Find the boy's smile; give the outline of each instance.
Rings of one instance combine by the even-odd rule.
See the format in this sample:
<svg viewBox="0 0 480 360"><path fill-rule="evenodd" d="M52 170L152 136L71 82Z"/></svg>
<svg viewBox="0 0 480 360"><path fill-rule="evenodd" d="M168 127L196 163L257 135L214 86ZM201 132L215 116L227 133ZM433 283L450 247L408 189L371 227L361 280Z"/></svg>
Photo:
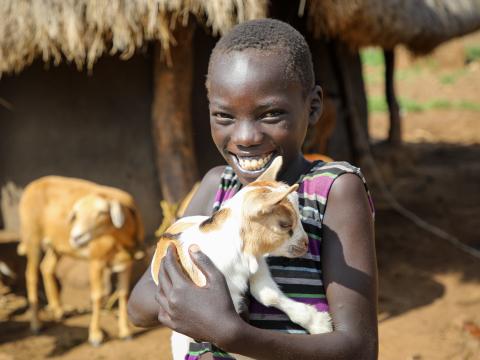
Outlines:
<svg viewBox="0 0 480 360"><path fill-rule="evenodd" d="M210 117L212 137L218 149L235 172L241 182L245 184L255 180L270 164L275 156L281 155L285 158L283 172L295 171L306 164L300 151L311 115L311 93L305 96L300 82L296 79L289 79L286 75L286 63L281 54L271 51L248 49L243 51L234 51L217 57L211 65L208 80L208 92L210 107Z"/></svg>

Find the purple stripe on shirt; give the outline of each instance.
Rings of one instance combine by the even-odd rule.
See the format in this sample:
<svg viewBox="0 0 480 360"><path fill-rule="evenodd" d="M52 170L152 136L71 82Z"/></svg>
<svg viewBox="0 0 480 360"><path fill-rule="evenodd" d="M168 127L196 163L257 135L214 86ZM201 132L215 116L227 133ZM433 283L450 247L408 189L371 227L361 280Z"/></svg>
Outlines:
<svg viewBox="0 0 480 360"><path fill-rule="evenodd" d="M312 179L305 180L299 187L298 192L307 195L327 198L330 188L335 179L328 176L317 176Z"/></svg>
<svg viewBox="0 0 480 360"><path fill-rule="evenodd" d="M272 307L267 307L259 303L259 302L252 298L250 303L249 310L251 314L283 314L280 310ZM328 311L329 307L327 302L325 298L303 298L293 297L292 299L299 302L312 305L319 311L322 312Z"/></svg>
<svg viewBox="0 0 480 360"><path fill-rule="evenodd" d="M313 255L320 255L320 241L319 241L315 239L309 238L308 247L309 248L308 252Z"/></svg>

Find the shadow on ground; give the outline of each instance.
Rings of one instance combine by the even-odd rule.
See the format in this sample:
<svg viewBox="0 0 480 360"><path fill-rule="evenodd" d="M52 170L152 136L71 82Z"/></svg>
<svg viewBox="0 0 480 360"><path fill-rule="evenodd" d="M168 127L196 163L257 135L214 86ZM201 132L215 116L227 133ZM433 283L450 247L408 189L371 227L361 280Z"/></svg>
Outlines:
<svg viewBox="0 0 480 360"><path fill-rule="evenodd" d="M387 181L389 188L398 201L406 208L413 211L425 220L457 237L463 242L478 249L480 245L478 230L480 226L480 193L477 188L480 183L480 145L457 145L437 143L422 143L418 144L405 144L403 149L393 152L385 151L383 144L374 149L379 166ZM391 209L383 200L380 199L376 215L376 239L379 274L379 308L381 320L397 316L413 309L430 304L444 295L445 287L434 278L439 274L452 273L460 274L462 281L480 283L480 261L461 251L446 241L435 236L420 228Z"/></svg>

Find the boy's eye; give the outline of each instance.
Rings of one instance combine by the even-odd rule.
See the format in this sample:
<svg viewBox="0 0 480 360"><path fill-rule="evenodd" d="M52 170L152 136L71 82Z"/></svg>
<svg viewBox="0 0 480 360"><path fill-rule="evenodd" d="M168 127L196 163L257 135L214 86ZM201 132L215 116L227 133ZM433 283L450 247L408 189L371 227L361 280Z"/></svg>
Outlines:
<svg viewBox="0 0 480 360"><path fill-rule="evenodd" d="M282 120L282 116L284 113L283 111L275 110L273 111L269 111L263 114L262 113L261 119L263 122L270 123L276 123Z"/></svg>
<svg viewBox="0 0 480 360"><path fill-rule="evenodd" d="M214 117L217 123L223 125L228 125L232 123L233 123L233 116L230 115L226 113L220 112L216 112L212 114Z"/></svg>

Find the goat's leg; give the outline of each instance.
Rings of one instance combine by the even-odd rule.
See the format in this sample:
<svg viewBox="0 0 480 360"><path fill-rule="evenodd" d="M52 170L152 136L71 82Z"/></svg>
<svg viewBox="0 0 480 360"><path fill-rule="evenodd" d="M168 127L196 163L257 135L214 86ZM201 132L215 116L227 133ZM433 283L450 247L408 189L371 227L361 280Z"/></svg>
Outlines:
<svg viewBox="0 0 480 360"><path fill-rule="evenodd" d="M58 260L57 254L55 253L53 249L49 248L46 253L40 265L42 275L46 293L48 301L48 306L53 314L55 320L60 320L63 316L64 312L60 304L59 293L56 281L55 274L55 270Z"/></svg>
<svg viewBox="0 0 480 360"><path fill-rule="evenodd" d="M103 293L103 271L105 267L105 263L104 261L93 259L90 263L90 284L91 290L92 312L92 316L89 329L89 342L94 346L99 346L103 340L103 334L99 324L100 316L100 312L101 300Z"/></svg>
<svg viewBox="0 0 480 360"><path fill-rule="evenodd" d="M250 292L259 302L266 306L272 306L286 313L291 320L306 329L312 334L318 334L332 331L332 327L330 315L326 312L320 312L313 306L295 301L287 297L279 288L272 278L265 260L261 259L258 270L250 280Z"/></svg>
<svg viewBox="0 0 480 360"><path fill-rule="evenodd" d="M128 296L130 279L131 271L131 264L127 264L125 269L118 274L118 285L119 307L118 328L119 326L119 337L123 339L129 339L131 336L131 331L128 324L127 305Z"/></svg>
<svg viewBox="0 0 480 360"><path fill-rule="evenodd" d="M30 317L30 327L32 332L38 333L41 327L41 324L38 315L38 270L40 259L40 251L39 247L28 244L30 245L27 249L26 256L27 254L27 263L25 277L26 275L27 293L29 305Z"/></svg>

